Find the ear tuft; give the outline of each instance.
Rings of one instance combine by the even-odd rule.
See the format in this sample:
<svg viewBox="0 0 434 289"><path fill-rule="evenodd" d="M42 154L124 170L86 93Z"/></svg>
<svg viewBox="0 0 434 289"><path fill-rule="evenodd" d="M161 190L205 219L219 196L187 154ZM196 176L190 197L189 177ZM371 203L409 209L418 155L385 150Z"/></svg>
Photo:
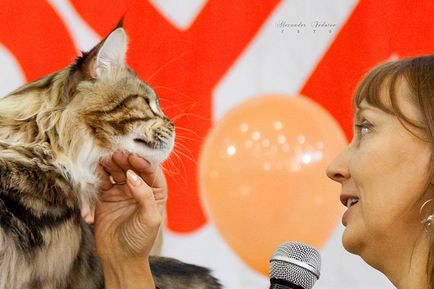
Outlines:
<svg viewBox="0 0 434 289"><path fill-rule="evenodd" d="M120 27L114 30L105 40L102 46L99 50L96 58L95 67L95 73L96 77L100 76L104 73L108 71L115 66L124 66L125 62L127 47L127 37L124 29Z"/></svg>
<svg viewBox="0 0 434 289"><path fill-rule="evenodd" d="M123 28L124 22L124 17L122 17L118 23L115 29L119 28Z"/></svg>

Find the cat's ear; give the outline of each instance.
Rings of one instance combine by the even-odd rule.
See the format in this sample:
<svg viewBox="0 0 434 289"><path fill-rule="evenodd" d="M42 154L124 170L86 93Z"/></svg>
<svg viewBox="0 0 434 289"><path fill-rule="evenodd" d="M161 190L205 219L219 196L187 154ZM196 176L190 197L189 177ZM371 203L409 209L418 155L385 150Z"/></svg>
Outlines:
<svg viewBox="0 0 434 289"><path fill-rule="evenodd" d="M74 94L77 86L81 81L86 80L96 79L100 77L111 69L116 66L124 66L125 62L127 47L127 37L125 31L122 27L122 19L116 29L112 31L108 37L103 40L88 52L83 52L83 55L77 58L75 64L71 66L67 80L64 86L64 94L65 101L68 101L70 97Z"/></svg>
<svg viewBox="0 0 434 289"><path fill-rule="evenodd" d="M99 48L95 60L94 64L89 68L94 70L89 72L92 77L97 78L111 69L116 66L124 66L125 62L127 47L127 36L123 28L119 27L112 32L110 34L103 42Z"/></svg>

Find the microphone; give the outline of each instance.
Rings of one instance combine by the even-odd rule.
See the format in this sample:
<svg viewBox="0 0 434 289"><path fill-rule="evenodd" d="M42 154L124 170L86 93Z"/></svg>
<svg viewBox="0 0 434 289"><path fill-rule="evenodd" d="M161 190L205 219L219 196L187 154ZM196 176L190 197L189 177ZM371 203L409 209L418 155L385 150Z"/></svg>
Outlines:
<svg viewBox="0 0 434 289"><path fill-rule="evenodd" d="M278 247L270 259L270 270L269 274L270 280L270 289L311 289L320 276L321 258L319 252L311 246L303 243L295 242L287 242Z"/></svg>

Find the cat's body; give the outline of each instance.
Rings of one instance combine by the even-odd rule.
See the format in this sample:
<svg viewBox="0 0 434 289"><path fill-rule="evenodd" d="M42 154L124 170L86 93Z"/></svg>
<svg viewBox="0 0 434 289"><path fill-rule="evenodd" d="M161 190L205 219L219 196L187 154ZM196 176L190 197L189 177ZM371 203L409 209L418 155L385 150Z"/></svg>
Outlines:
<svg viewBox="0 0 434 289"><path fill-rule="evenodd" d="M3 145L0 154L0 263L0 288L20 288L24 289L51 288L101 288L102 283L100 266L94 252L94 241L89 227L81 219L80 209L77 205L79 200L74 196L73 190L64 177L60 175L55 167L46 162L47 156L44 152L34 152L30 149L13 148Z"/></svg>
<svg viewBox="0 0 434 289"><path fill-rule="evenodd" d="M96 253L92 230L81 218L80 210L84 207L93 207L98 197L99 185L95 170L100 159L118 150L139 154L152 162L162 162L172 150L174 139L174 126L161 112L155 92L144 83L125 65L126 37L122 28L118 28L106 39L72 65L63 70L23 86L0 100L0 289L103 289L102 273ZM156 270L155 279L157 285L163 289L174 288L220 288L218 282L210 276L208 270L165 258L152 258L151 266ZM175 268L173 274L163 268Z"/></svg>

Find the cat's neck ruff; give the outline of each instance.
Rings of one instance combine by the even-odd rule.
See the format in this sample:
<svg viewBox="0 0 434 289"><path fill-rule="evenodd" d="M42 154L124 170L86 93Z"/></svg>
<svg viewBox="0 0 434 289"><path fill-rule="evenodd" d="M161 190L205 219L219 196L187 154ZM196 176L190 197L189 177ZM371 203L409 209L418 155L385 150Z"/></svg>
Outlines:
<svg viewBox="0 0 434 289"><path fill-rule="evenodd" d="M58 166L70 180L80 199L80 205L82 208L88 206L93 207L98 198L100 181L96 173L97 166L100 159L110 155L109 153L103 153L97 149L93 141L89 139L90 140L83 141L80 151L72 158L59 158L57 167Z"/></svg>
<svg viewBox="0 0 434 289"><path fill-rule="evenodd" d="M79 151L73 156L63 158L59 157L57 166L70 180L80 199L82 208L88 206L93 207L98 198L100 187L100 181L96 173L96 169L101 159L111 156L113 152L108 151L104 152L97 148L96 144L89 137L82 141ZM127 153L134 153L154 164L160 164L169 154L173 147L173 139L167 148L157 150L148 148L134 141L134 136L113 138L113 149Z"/></svg>

